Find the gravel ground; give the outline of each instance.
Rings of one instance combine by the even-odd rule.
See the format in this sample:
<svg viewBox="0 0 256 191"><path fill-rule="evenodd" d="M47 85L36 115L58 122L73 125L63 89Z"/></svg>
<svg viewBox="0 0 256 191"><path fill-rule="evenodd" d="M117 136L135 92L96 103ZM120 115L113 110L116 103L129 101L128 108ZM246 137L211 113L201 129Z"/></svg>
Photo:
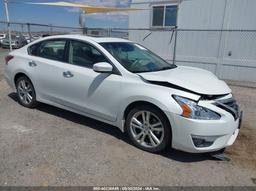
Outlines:
<svg viewBox="0 0 256 191"><path fill-rule="evenodd" d="M88 118L44 104L35 109L28 109L21 106L16 102L16 96L3 79L3 63L1 60L0 70L0 185L31 186L44 186L53 185L57 186L70 185L85 185L89 186L102 185L137 185L146 186L150 185L159 186L178 185L187 186L201 185L208 186L230 186L256 186L256 117L256 92L256 88L241 87L237 84L231 87L244 112L244 119L240 135L234 145L227 149L226 154L233 159L229 162L216 161L206 154L192 154L171 150L162 155L151 154L140 150L131 145L125 136L116 128ZM0 57L5 53L0 50Z"/></svg>

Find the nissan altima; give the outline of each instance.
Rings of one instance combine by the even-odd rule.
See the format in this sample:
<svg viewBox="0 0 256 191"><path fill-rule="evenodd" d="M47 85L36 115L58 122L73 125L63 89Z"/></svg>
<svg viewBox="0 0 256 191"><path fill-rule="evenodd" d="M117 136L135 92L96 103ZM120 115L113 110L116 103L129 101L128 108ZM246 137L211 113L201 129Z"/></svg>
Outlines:
<svg viewBox="0 0 256 191"><path fill-rule="evenodd" d="M169 63L139 44L127 40L116 38L97 38L79 35L60 35L40 39L20 49L11 52L5 58L5 78L8 83L17 93L18 100L21 105L28 108L35 108L39 102L48 104L99 120L117 127L128 136L134 145L149 152L160 152L170 147L187 152L198 153L218 151L233 144L239 133L241 117L241 112L237 103L232 94L231 90L224 81L219 80L215 75L208 71L197 68L178 66Z"/></svg>

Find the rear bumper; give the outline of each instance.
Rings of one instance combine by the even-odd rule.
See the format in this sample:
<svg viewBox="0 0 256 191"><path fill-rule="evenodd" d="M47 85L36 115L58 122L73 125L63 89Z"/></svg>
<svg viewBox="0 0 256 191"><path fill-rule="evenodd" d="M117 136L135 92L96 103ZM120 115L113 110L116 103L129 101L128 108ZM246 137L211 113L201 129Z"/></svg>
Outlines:
<svg viewBox="0 0 256 191"><path fill-rule="evenodd" d="M9 76L11 76L9 71L5 68L4 77L9 86L14 90L15 89L15 85L13 80L12 77Z"/></svg>

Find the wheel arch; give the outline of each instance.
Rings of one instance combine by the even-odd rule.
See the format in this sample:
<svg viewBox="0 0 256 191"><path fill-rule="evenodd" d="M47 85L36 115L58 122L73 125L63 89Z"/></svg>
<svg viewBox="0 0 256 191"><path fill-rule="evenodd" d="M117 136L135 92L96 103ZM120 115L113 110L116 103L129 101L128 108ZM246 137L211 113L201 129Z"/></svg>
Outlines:
<svg viewBox="0 0 256 191"><path fill-rule="evenodd" d="M123 126L123 131L126 132L126 124L125 126L126 119L128 115L129 112L134 108L138 106L144 105L145 107L145 105L153 107L159 111L164 116L168 122L169 125L171 129L171 135L172 133L172 128L171 123L168 117L164 111L160 107L155 104L151 102L147 101L137 100L139 101L134 101L129 104L125 109L123 113L123 115L122 120L124 121Z"/></svg>
<svg viewBox="0 0 256 191"><path fill-rule="evenodd" d="M29 76L23 72L19 72L14 75L14 80L13 78L14 82L15 86L17 81L20 77L25 76L26 77L32 82Z"/></svg>

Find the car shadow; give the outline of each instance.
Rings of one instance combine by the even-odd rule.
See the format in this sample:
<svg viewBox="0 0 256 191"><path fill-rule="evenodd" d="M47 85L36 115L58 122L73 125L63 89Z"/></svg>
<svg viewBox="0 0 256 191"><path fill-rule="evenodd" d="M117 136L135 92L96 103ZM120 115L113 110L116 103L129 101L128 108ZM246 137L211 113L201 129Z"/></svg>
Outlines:
<svg viewBox="0 0 256 191"><path fill-rule="evenodd" d="M122 133L118 128L91 118L87 117L62 109L47 104L41 103L34 109L65 119L84 126L97 130L110 135L131 145L132 145L125 133ZM198 162L208 160L217 160L207 153L205 154L198 154L188 153L180 151L173 149L169 148L171 149L167 149L164 153L157 154L157 155L165 157L169 159L181 162L187 163L194 162ZM16 102L18 102L16 93L10 93L8 96L13 100Z"/></svg>

